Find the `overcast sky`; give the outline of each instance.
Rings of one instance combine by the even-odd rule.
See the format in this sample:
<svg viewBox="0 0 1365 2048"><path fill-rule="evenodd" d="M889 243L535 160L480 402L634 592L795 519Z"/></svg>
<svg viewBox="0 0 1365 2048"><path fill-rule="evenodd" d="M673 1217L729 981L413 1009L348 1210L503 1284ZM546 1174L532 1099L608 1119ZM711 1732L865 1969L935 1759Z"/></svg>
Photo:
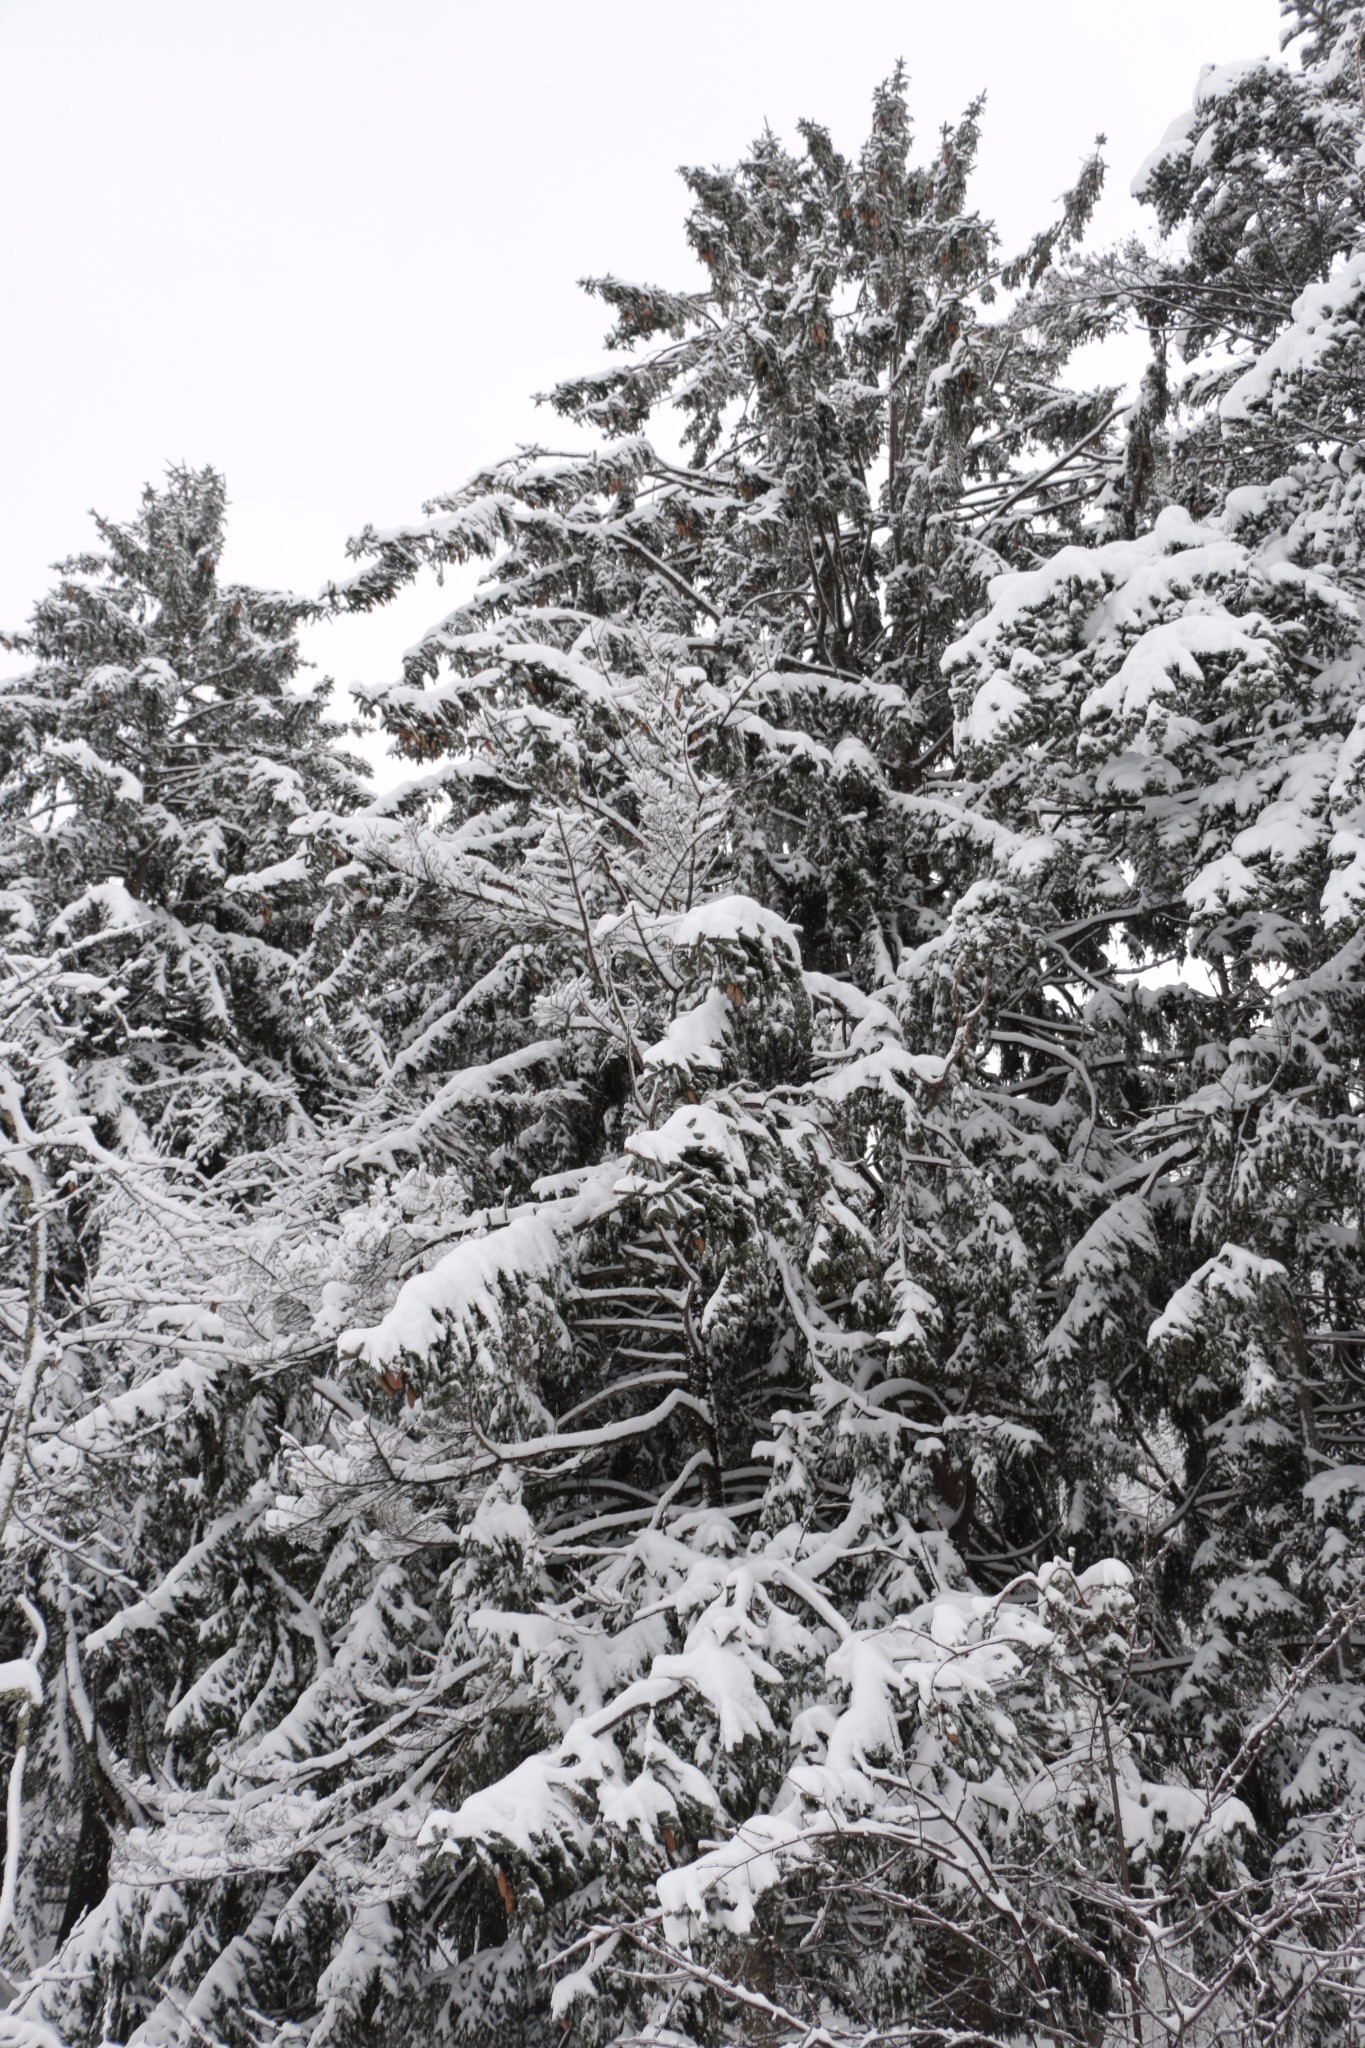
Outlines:
<svg viewBox="0 0 1365 2048"><path fill-rule="evenodd" d="M1275 0L711 0L489 0L0 0L0 270L6 309L0 328L0 623L20 624L55 558L86 543L90 505L123 517L168 461L213 462L226 472L232 500L231 574L310 590L341 565L348 533L415 514L425 497L522 441L565 431L533 408L531 393L596 361L604 316L574 288L592 270L690 283L679 163L732 161L765 122L787 136L802 116L822 120L847 150L862 140L872 85L903 55L922 138L983 88L989 98L977 201L1015 242L1044 220L1099 129L1107 133L1111 176L1098 231L1109 237L1141 225L1127 188L1135 167L1189 100L1200 63L1253 56L1276 46ZM398 651L441 606L434 590L362 625L317 630L310 651L342 681L394 672Z"/></svg>

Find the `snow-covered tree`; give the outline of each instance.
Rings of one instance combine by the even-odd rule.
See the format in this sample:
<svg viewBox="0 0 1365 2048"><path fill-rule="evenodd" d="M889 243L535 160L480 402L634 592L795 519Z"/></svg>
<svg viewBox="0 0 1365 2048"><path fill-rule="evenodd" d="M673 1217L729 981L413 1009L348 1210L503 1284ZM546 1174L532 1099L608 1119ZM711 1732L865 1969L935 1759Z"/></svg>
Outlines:
<svg viewBox="0 0 1365 2048"><path fill-rule="evenodd" d="M26 1802L11 1800L8 1839L24 1865L0 1902L6 1952L32 1958L102 1896L111 1834L147 1810L133 1783L158 1766L166 1701L199 1653L143 1662L125 1619L118 1627L120 1666L85 1673L93 1638L136 1588L178 1583L158 1612L179 1616L216 1541L228 1536L273 1450L288 1403L261 1373L259 1279L237 1238L269 1165L264 1148L300 1138L337 1090L306 962L317 911L290 819L321 800L344 806L358 785L326 719L328 685L300 680L295 629L308 607L282 595L219 582L226 493L215 473L174 471L126 527L99 521L104 552L71 559L18 642L34 666L0 685L0 1101L4 1267L0 1362L12 1399L0 1468L0 1533L5 1538L6 1647L26 1649L35 1613L46 1633L48 1699L36 1723ZM201 1610L194 1633L207 1645L213 1633Z"/></svg>
<svg viewBox="0 0 1365 2048"><path fill-rule="evenodd" d="M346 805L356 781L326 723L329 681L302 677L295 630L311 608L300 599L219 581L227 493L216 473L174 470L127 525L96 520L105 551L72 557L17 644L35 657L32 671L0 685L0 814L7 913L96 978L117 982L118 994L68 987L68 1028L108 1129L131 1117L153 1142L212 1168L219 1158L309 1112L333 1085L319 1054L318 1017L297 964L311 939L314 911L291 821L304 808Z"/></svg>
<svg viewBox="0 0 1365 2048"><path fill-rule="evenodd" d="M285 1498L257 1530L258 1565L293 1589L318 1659L310 1676L225 1598L212 1559L197 1559L86 1636L90 1656L193 1610L218 1657L183 1665L154 1767L184 1786L126 1840L109 1891L27 2007L69 2030L242 2026L236 2008L284 2017L312 1982L310 2039L412 2025L413 1999L452 2039L543 2024L557 1973L538 1968L601 1909L603 1869L561 1841L553 1802L521 1844L476 1830L454 1891L431 1807L546 1763L575 1715L622 1714L621 1758L654 1741L664 1667L741 1628L728 1680L670 1682L678 1814L602 1820L636 1909L645 1910L666 1844L737 1827L778 1794L833 1638L828 1574L868 1625L967 1584L937 1503L957 1482L894 1376L918 1328L919 1296L885 1261L887 1207L862 1096L842 1084L851 1038L878 1027L864 992L923 930L928 809L910 799L951 735L937 657L994 572L1073 531L1114 397L1069 395L1058 372L1087 328L1044 288L1051 252L1080 230L1099 177L1089 166L1061 221L1009 265L965 199L976 113L915 170L899 79L877 96L873 141L852 165L813 127L798 158L767 137L734 175L694 175L693 241L713 284L691 298L604 282L632 360L555 396L559 409L606 440L577 459L531 455L476 478L412 530L367 538L344 602L382 598L424 558L493 557L495 579L425 639L375 705L420 775L366 808L315 798L293 857L331 860L334 904L313 947L336 1055L374 1084L330 1137L330 1193L308 1179L306 1231L291 1188L242 1238L343 1361L286 1461ZM691 464L661 459L639 431L678 387ZM245 1785L254 1787L250 1882L237 1849ZM645 2013L623 1976L603 2012ZM990 1417L964 1426L1010 1446L1014 1424Z"/></svg>
<svg viewBox="0 0 1365 2048"><path fill-rule="evenodd" d="M365 699L413 773L359 804L315 724L316 767L246 828L194 929L208 961L241 960L239 913L289 935L257 1036L255 981L165 1050L152 986L81 891L23 913L23 1004L122 1003L112 1099L163 1106L129 1126L156 1168L99 1182L101 1264L133 1334L179 1332L173 1392L115 1346L35 1440L19 1510L57 1539L46 1581L28 1548L8 1678L31 1785L62 1781L64 1739L110 1806L64 1911L0 1885L0 1932L22 1985L5 2022L66 2044L649 2043L1347 2043L1362 2020L1359 1354L1363 658L1355 569L1357 8L1296 12L1304 63L1212 75L1147 172L1164 227L1191 226L1188 258L1127 256L1062 275L1098 184L1090 163L1056 223L1007 263L967 197L977 109L915 167L899 75L876 96L871 141L850 161L813 125L795 154L767 135L733 172L689 173L697 291L598 280L619 361L552 394L583 448L524 452L356 548L337 606L379 604L426 566L482 562L488 575ZM1163 359L1117 434L1113 394L1065 387L1069 353L1129 306L1196 370L1171 403ZM185 1111L246 1045L240 1116L206 1154ZM64 729L60 793L142 768ZM87 861L127 878L148 834L102 823ZM68 991L67 927L96 963Z"/></svg>
<svg viewBox="0 0 1365 2048"><path fill-rule="evenodd" d="M1227 433L1228 410L1218 402L1247 376L1267 371L1302 293L1338 280L1358 251L1363 172L1357 154L1361 121L1360 8L1344 0L1281 0L1282 38L1293 57L1204 66L1190 108L1175 119L1133 180L1134 193L1152 207L1163 239L1153 250L1138 242L1092 263L1101 302L1112 290L1127 298L1150 339L1153 357L1140 404L1130 422L1129 489L1133 502L1155 506L1172 495L1198 518L1218 513L1230 489L1247 482L1288 488L1311 441L1341 456L1352 442L1343 420L1310 422L1284 391L1274 417L1263 412L1253 432ZM1350 383L1336 379L1338 410ZM1163 431L1174 407L1175 433Z"/></svg>

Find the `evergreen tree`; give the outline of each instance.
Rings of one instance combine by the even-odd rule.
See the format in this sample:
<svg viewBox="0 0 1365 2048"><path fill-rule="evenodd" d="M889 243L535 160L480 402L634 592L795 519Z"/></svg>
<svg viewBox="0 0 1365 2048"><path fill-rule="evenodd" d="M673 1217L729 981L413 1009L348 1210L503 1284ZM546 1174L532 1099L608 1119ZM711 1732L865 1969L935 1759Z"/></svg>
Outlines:
<svg viewBox="0 0 1365 2048"><path fill-rule="evenodd" d="M136 1636L119 1623L119 1667L84 1670L99 1629L140 1588L175 1582L160 1611L180 1614L216 1544L231 1539L289 1406L275 1386L263 1391L255 1280L235 1243L263 1172L262 1147L299 1139L338 1086L305 959L316 914L313 888L289 823L304 804L346 803L358 784L326 721L327 682L298 682L300 600L218 582L226 493L216 473L174 471L128 526L98 521L105 552L72 558L19 641L35 666L0 685L0 1094L4 1132L2 1368L14 1394L0 1466L0 1528L6 1539L6 1646L18 1651L40 1630L47 1695L28 1764L28 1811L11 1806L8 1841L16 1878L0 1905L5 1952L32 1960L103 1895L111 1835L161 1806L145 1781L158 1767L177 1658L128 1655ZM250 1347L254 1381L238 1366Z"/></svg>
<svg viewBox="0 0 1365 2048"><path fill-rule="evenodd" d="M1056 223L1009 263L967 201L977 109L915 168L899 75L877 94L870 143L850 162L812 125L796 155L767 135L733 172L690 173L697 293L598 280L622 362L552 396L590 446L500 464L393 533L362 535L337 605L379 604L424 567L480 559L490 574L366 699L415 771L399 789L359 805L330 753L247 835L194 929L227 994L163 1045L151 951L123 954L94 873L153 876L142 766L63 728L54 792L92 775L85 880L16 890L15 1018L59 1036L64 1003L119 1003L132 1019L100 1101L151 1101L100 1200L98 1277L137 1335L185 1330L169 1390L112 1348L30 1456L17 1514L56 1537L57 1568L21 1546L23 1637L0 1677L37 1784L104 1788L98 1839L61 1792L35 1865L80 1869L65 1906L0 1887L0 1936L22 1986L5 2023L65 2043L617 2042L1350 2042L1361 2024L1359 1279L1365 710L1355 531L1360 9L1289 9L1303 61L1212 73L1145 173L1163 227L1188 226L1189 249L1059 271L1098 187L1091 163ZM1159 344L1154 369L1113 439L1114 394L1065 388L1069 353L1130 307ZM51 1183L30 1171L47 1067L15 1065L16 1272L35 1273ZM276 1007L221 964L255 895L287 929ZM249 1042L240 1114L205 1153L185 1111ZM15 1432L42 1361L16 1291ZM645 438L658 408L681 422L681 464ZM19 747L15 788L31 790L43 733ZM82 981L57 944L70 928L96 965ZM112 1507L97 1497L111 1455L130 1463ZM108 1521L147 1498L132 1546ZM1170 399L1170 344L1193 372Z"/></svg>
<svg viewBox="0 0 1365 2048"><path fill-rule="evenodd" d="M291 822L303 808L346 805L356 784L325 721L329 681L301 681L296 629L311 607L297 598L218 582L227 497L216 473L175 470L127 526L96 520L105 552L73 556L17 644L36 657L33 671L0 686L0 807L6 900L11 918L67 946L86 972L118 981L116 1003L70 991L66 1037L76 1043L109 1130L129 1116L153 1143L211 1168L232 1150L274 1133L324 1100L332 1079L318 1053L318 1017L296 964L310 942L314 912Z"/></svg>
<svg viewBox="0 0 1365 2048"><path fill-rule="evenodd" d="M381 600L424 559L495 556L495 581L424 640L377 708L423 775L374 806L308 821L339 895L324 990L340 1037L377 1083L334 1158L354 1204L293 1257L315 1330L378 1378L323 1390L325 1428L289 1454L287 1492L258 1539L294 1591L318 1649L310 1683L254 1661L248 1632L181 1695L169 1723L208 1736L207 1770L166 1820L130 1835L110 1891L34 1997L69 2033L113 2023L134 2039L266 2024L285 2039L303 1986L302 2039L396 2038L519 2039L560 2017L603 2038L695 2001L703 2030L747 2025L743 1988L756 1968L784 1995L902 2019L924 1995L959 2016L982 2007L976 1917L943 1910L942 1798L986 1855L1015 1854L970 1786L994 1770L1017 1810L1045 1745L1095 1721L1072 1610L1123 1611L1123 1575L1038 1581L1039 1618L972 1591L950 1534L970 1458L1008 1464L1029 1437L1010 1415L923 1413L915 1367L938 1321L899 1253L901 1152L859 1064L891 1018L867 990L942 921L932 845L944 810L924 780L952 740L937 657L990 575L1075 531L1114 395L1071 396L1057 376L1086 327L1047 286L1052 250L1080 229L1098 180L1091 166L1060 222L1009 265L964 202L976 113L914 171L899 79L877 97L873 141L852 166L812 127L801 159L766 138L734 175L694 175L692 237L714 286L692 299L604 281L621 342L667 342L555 402L608 440L581 458L520 457L436 505L423 526L365 540L347 602ZM914 1778L909 1805L875 1824L918 1831L901 1896L913 1930L880 1980L859 1961L862 1894L837 1907L845 1937L792 1985L727 1892L757 1843L788 1844L799 1876L821 1844L885 1804L866 1768L901 1753ZM952 1670L974 1643L983 1718L905 1685L927 1656ZM1030 1972L1016 1943L1015 2014L1070 2011L1085 1971ZM692 465L662 462L638 431L677 387ZM996 1688L1050 1695L1004 1753ZM779 1948L813 1924L809 1882L772 1902ZM713 1968L677 1945L695 1910L721 1933L717 2015ZM666 1867L694 1873L652 1938ZM253 1785L250 1878L238 1850L240 1786ZM717 1832L733 1848L711 1869L699 1843ZM1088 1764L1066 1797L1095 1798Z"/></svg>
<svg viewBox="0 0 1365 2048"><path fill-rule="evenodd" d="M1345 454L1352 437L1324 419L1312 424L1282 401L1275 418L1262 414L1255 433L1226 434L1224 421L1243 410L1243 398L1230 395L1259 364L1267 369L1301 294L1326 285L1358 251L1363 169L1355 157L1361 118L1358 8L1341 0L1281 0L1284 41L1299 60L1206 65L1200 75L1193 106L1177 118L1134 178L1134 193L1153 208L1163 240L1156 252L1137 242L1093 265L1103 303L1114 290L1129 302L1151 340L1153 358L1138 411L1130 423L1128 495L1133 506L1174 497L1198 519L1219 513L1230 490L1249 483L1288 489L1310 441ZM1162 429L1174 404L1176 432L1168 449Z"/></svg>

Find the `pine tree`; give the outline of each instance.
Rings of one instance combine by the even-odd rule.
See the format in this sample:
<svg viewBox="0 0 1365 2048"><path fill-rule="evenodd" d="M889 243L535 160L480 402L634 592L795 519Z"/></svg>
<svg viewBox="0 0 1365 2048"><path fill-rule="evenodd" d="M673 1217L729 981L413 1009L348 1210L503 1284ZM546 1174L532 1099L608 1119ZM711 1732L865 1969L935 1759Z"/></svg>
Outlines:
<svg viewBox="0 0 1365 2048"><path fill-rule="evenodd" d="M15 1393L0 1468L0 1525L7 1542L7 1646L22 1650L36 1627L48 1644L22 1830L10 1815L10 1858L24 1857L0 1911L7 1953L34 1958L103 1895L112 1834L161 1805L144 1781L160 1768L164 1708L177 1685L174 1656L139 1657L137 1629L182 1612L217 1544L228 1543L288 1409L251 1328L259 1286L233 1245L263 1169L260 1149L305 1132L336 1090L322 1010L309 995L314 889L289 824L305 803L347 803L357 783L326 721L327 683L298 685L300 600L218 582L226 497L216 473L175 471L126 527L98 521L105 552L72 558L19 641L36 665L0 686L0 910L0 1086L5 1136L3 1369ZM120 1664L87 1669L102 1626L142 1588L151 1598L141 1623L115 1626ZM240 1369L249 1344L255 1381Z"/></svg>
<svg viewBox="0 0 1365 2048"><path fill-rule="evenodd" d="M1157 252L1137 243L1092 265L1101 303L1114 291L1127 300L1149 335L1153 356L1139 413L1130 423L1128 498L1133 508L1174 498L1199 519L1219 513L1230 490L1246 484L1287 488L1311 440L1330 445L1333 428L1321 420L1313 430L1290 409L1259 419L1257 432L1227 436L1223 421L1244 404L1243 378L1267 366L1301 295L1326 285L1357 250L1363 171L1354 154L1360 126L1359 9L1340 0L1318 5L1282 0L1283 39L1300 61L1205 65L1190 109L1177 117L1134 179L1134 193L1153 208L1163 239ZM1173 405L1178 415L1174 475L1165 475L1164 427Z"/></svg>
<svg viewBox="0 0 1365 2048"><path fill-rule="evenodd" d="M1358 2017L1348 1964L1360 1934L1353 1843L1358 1805L1360 1575L1350 1556L1357 1432L1360 1019L1357 753L1362 712L1353 389L1360 295L1354 180L1361 127L1358 7L1289 12L1291 32L1310 27L1302 70L1263 65L1205 73L1193 115L1173 128L1148 175L1165 225L1189 227L1188 261L1148 265L1134 302L1152 326L1154 306L1192 366L1173 425L1166 489L1177 497L1143 539L1058 554L1043 572L998 585L990 614L947 658L957 697L961 803L991 851L965 861L949 939L923 953L914 1016L974 1001L974 1099L953 1121L978 1137L1014 1228L1014 1322L1037 1333L1001 1374L1013 1390L1030 1383L1066 1530L1080 1544L1146 1555L1153 1651L1143 1710L1150 1748L1193 1784L1238 1783L1257 1824L1247 1865L1266 1917L1301 1915L1300 1950L1260 1937L1254 1993L1229 1997L1225 2029L1299 2025L1310 2040L1349 2038Z"/></svg>
<svg viewBox="0 0 1365 2048"><path fill-rule="evenodd" d="M1007 264L967 200L977 109L916 169L899 75L876 96L871 141L849 162L811 125L798 155L766 135L735 171L688 174L705 288L690 295L600 279L622 363L552 394L588 447L524 452L356 549L337 605L379 604L424 566L484 561L490 574L367 698L414 775L362 805L331 764L252 832L213 915L284 888L299 1004L253 1046L251 1071L288 1074L293 1123L234 1123L220 1164L189 1147L173 1106L222 1085L215 1030L118 1059L167 1108L149 1149L209 1167L180 1247L107 1205L100 1271L190 1336L169 1418L152 1384L110 1376L32 1462L78 1568L28 1587L24 1634L62 1616L66 1691L35 1704L41 1655L0 1669L47 1784L70 1720L119 1808L107 1873L53 1804L84 1917L27 1904L34 1967L8 2022L70 2043L683 2042L1337 2042L1359 2029L1359 1402L1361 667L1355 503L1357 8L1293 9L1303 65L1212 73L1149 172L1163 225L1190 224L1190 251L1059 271L1098 187L1091 163L1056 223ZM1117 439L1113 394L1064 387L1069 352L1130 308L1157 336L1158 361ZM127 1481L160 1515L93 1570L92 1485L142 1417L160 1432ZM31 985L61 1011L63 910L23 911ZM645 437L673 408L682 462ZM1170 399L1171 339L1195 373Z"/></svg>
<svg viewBox="0 0 1365 2048"><path fill-rule="evenodd" d="M310 607L294 597L218 583L227 493L215 472L172 471L164 491L147 490L138 517L125 526L96 520L105 552L73 556L17 644L34 654L36 667L0 690L0 814L10 915L68 946L90 974L112 973L121 985L116 1008L71 995L68 1035L81 1038L108 1126L131 1114L153 1142L205 1165L316 1107L330 1084L315 1055L318 1022L295 964L310 940L314 915L291 822L305 808L345 806L356 784L325 724L328 680L300 683L296 629Z"/></svg>
<svg viewBox="0 0 1365 2048"><path fill-rule="evenodd" d="M879 1128L924 1076L874 990L941 923L940 800L925 780L952 741L938 656L994 572L1047 555L1098 489L1111 394L1070 395L1058 373L1087 326L1049 286L1051 253L1080 229L1099 176L1090 166L1060 222L1009 265L965 202L976 111L915 171L899 79L877 96L873 141L851 166L811 127L799 159L766 137L735 174L694 174L691 235L713 287L692 299L603 281L621 342L647 345L615 374L557 392L559 410L607 439L582 457L523 456L438 503L422 526L365 538L344 602L378 602L422 562L492 556L496 580L428 635L375 705L420 774L406 789L346 815L319 805L306 834L334 870L322 995L347 1058L376 1084L332 1145L332 1196L311 1180L312 1238L278 1224L271 1256L343 1359L256 1543L314 1635L316 1668L253 1661L256 1631L214 1618L227 1647L174 1705L178 1770L209 1742L171 1813L129 1835L109 1892L26 2007L77 2033L98 2023L148 2038L265 2025L275 2038L520 2039L561 2017L603 2039L685 2005L706 2033L747 2027L744 1985L896 2019L927 1994L949 2015L980 2013L979 1922L939 1904L945 1857L933 1816L945 1797L985 1856L1019 1855L970 1785L995 1770L1017 1811L1040 1755L1095 1718L1067 1615L1095 1604L1104 1639L1111 1576L1037 1580L1038 1616L972 1588L950 1533L972 1458L1008 1465L1031 1440L1012 1416L922 1409L918 1371L938 1321L903 1252L899 1131ZM914 1929L882 1984L857 1960L860 1894L836 1908L852 1948L787 1984L776 1950L812 1925L810 1873L833 1828L917 1830L902 1899ZM760 1934L734 1878L763 1842L790 1846ZM927 1656L952 1676L970 1646L982 1712L906 1685ZM639 431L677 387L691 465L661 460ZM1081 1989L1037 1992L1018 1927L1011 2009L1030 2016ZM1040 1701L1002 1755L998 1688ZM866 1774L899 1752L915 1781L905 1803ZM239 1853L242 1787L251 1785L250 1877Z"/></svg>

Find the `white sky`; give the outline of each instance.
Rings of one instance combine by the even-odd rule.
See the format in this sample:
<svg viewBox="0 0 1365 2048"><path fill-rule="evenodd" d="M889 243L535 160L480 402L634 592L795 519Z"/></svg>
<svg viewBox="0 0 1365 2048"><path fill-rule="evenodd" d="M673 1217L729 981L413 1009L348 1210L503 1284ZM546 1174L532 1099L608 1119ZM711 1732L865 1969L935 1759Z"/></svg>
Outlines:
<svg viewBox="0 0 1365 2048"><path fill-rule="evenodd" d="M861 0L840 10L823 0L491 0L0 0L0 280L0 623L21 624L54 559L87 543L89 506L123 518L168 461L212 462L226 472L232 500L230 574L311 591L342 564L347 534L414 515L425 497L524 440L562 442L568 428L532 405L530 394L596 361L605 318L574 286L592 270L690 283L679 162L732 162L766 121L786 136L803 115L825 122L846 151L862 142L873 83L904 55L923 143L980 88L989 94L977 201L1013 243L1041 225L1099 129L1109 135L1110 187L1097 228L1107 238L1142 225L1127 189L1133 170L1189 99L1199 64L1257 55L1276 46L1276 0ZM309 651L341 681L396 673L398 652L443 605L427 588L386 614L313 632Z"/></svg>

